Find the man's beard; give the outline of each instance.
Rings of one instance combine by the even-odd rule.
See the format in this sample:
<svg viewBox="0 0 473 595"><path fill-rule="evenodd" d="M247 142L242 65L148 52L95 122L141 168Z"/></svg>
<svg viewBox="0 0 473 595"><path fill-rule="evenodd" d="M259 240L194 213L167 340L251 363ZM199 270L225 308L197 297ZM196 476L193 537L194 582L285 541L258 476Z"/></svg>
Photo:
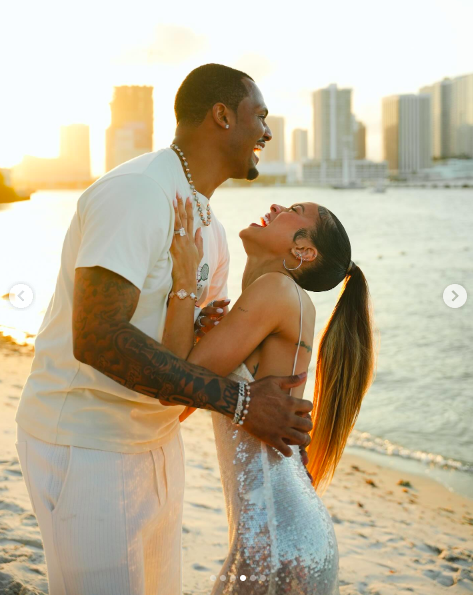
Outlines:
<svg viewBox="0 0 473 595"><path fill-rule="evenodd" d="M248 171L247 173L246 180L250 181L254 180L259 176L259 172L253 164Z"/></svg>

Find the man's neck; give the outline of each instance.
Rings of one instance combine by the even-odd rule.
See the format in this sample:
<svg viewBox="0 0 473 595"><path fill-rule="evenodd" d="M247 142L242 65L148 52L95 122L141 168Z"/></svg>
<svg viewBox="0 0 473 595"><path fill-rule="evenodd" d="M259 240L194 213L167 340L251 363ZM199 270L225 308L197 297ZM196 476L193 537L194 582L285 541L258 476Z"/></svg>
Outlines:
<svg viewBox="0 0 473 595"><path fill-rule="evenodd" d="M190 171L185 173L190 173L195 187L198 192L210 199L216 188L229 178L229 174L224 165L224 160L223 156L218 154L218 148L212 147L208 141L204 141L188 134L177 133L172 143L177 145L183 153L188 164L187 167Z"/></svg>

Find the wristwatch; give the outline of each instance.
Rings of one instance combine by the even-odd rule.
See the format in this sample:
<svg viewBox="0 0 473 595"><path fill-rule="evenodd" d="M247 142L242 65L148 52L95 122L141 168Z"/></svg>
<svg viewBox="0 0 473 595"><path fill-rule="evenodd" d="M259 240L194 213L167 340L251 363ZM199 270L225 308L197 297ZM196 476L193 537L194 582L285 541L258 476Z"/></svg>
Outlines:
<svg viewBox="0 0 473 595"><path fill-rule="evenodd" d="M170 299L175 296L176 296L181 300L186 299L184 298L189 297L195 301L197 301L197 297L193 292L189 293L185 290L184 289L180 289L180 290L176 292L172 291L169 295L169 299Z"/></svg>

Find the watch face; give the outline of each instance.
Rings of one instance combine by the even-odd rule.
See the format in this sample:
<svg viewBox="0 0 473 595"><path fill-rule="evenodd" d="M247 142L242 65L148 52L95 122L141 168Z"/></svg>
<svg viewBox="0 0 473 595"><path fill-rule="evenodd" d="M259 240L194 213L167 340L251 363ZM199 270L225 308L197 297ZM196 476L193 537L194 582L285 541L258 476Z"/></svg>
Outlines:
<svg viewBox="0 0 473 595"><path fill-rule="evenodd" d="M209 275L209 265L205 263L202 267L200 273L200 279L204 281L208 279Z"/></svg>

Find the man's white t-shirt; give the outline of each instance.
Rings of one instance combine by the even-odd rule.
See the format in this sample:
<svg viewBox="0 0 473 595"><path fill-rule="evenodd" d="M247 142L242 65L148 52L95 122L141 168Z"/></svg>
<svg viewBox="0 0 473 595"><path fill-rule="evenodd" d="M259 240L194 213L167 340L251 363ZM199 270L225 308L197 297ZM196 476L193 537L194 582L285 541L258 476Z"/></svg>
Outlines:
<svg viewBox="0 0 473 595"><path fill-rule="evenodd" d="M163 405L157 400L128 389L89 366L74 359L72 336L72 307L75 268L100 266L121 275L135 285L141 292L131 323L157 341L161 342L165 320L168 295L172 287L172 261L169 250L173 238L174 222L173 200L178 191L184 199L191 193L179 159L171 148L141 156L118 167L101 178L82 194L65 238L56 287L35 343L35 354L30 375L22 393L16 420L23 429L40 439L50 443L129 453L151 450L171 440L179 429L179 416L185 407ZM212 212L211 226L203 226L194 203L195 228L202 227L204 249L201 288L197 293L199 308L213 300L227 297L229 255L224 228ZM208 199L199 193L199 200L205 213Z"/></svg>

